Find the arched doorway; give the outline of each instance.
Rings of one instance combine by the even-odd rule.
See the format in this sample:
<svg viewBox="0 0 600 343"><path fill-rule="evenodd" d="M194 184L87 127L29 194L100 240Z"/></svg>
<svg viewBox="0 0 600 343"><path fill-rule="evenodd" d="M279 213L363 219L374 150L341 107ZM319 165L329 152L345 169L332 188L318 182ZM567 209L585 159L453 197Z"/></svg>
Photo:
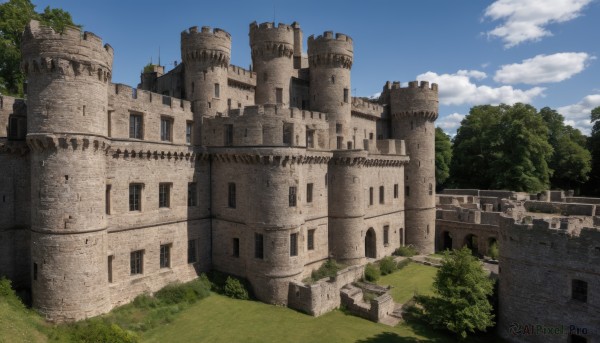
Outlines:
<svg viewBox="0 0 600 343"><path fill-rule="evenodd" d="M497 260L499 256L499 252L497 240L495 237L490 237L488 240L487 252L487 256L495 260Z"/></svg>
<svg viewBox="0 0 600 343"><path fill-rule="evenodd" d="M376 237L375 232L373 228L369 228L367 232L366 231L365 242L365 257L370 258L376 258Z"/></svg>
<svg viewBox="0 0 600 343"><path fill-rule="evenodd" d="M442 242L442 250L452 250L453 246L452 242L452 238L450 232L446 231L444 233L443 231Z"/></svg>
<svg viewBox="0 0 600 343"><path fill-rule="evenodd" d="M470 249L471 250L473 255L477 255L479 254L478 247L478 238L475 234L470 234L465 237L465 241L464 245Z"/></svg>

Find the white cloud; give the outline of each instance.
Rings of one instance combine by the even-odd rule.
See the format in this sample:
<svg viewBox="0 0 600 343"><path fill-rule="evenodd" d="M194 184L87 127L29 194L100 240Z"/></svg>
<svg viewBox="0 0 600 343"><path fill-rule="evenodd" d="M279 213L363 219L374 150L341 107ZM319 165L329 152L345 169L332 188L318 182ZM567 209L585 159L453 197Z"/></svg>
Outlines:
<svg viewBox="0 0 600 343"><path fill-rule="evenodd" d="M459 70L456 74L461 76L465 76L480 80L484 79L488 76L487 75L485 72L474 70Z"/></svg>
<svg viewBox="0 0 600 343"><path fill-rule="evenodd" d="M596 107L600 106L600 93L585 96L584 98L575 104L560 107L556 110L561 114L565 116L565 124L570 125L582 131L584 134L589 135L591 131L592 125L590 121L591 111Z"/></svg>
<svg viewBox="0 0 600 343"><path fill-rule="evenodd" d="M519 83L532 84L559 82L563 81L584 70L587 62L595 58L585 53L566 52L564 53L558 53L550 55L538 55L532 58L524 60L520 63L504 65L495 73L494 80L498 82L509 84Z"/></svg>
<svg viewBox="0 0 600 343"><path fill-rule="evenodd" d="M452 113L452 114L439 118L436 122L436 126L441 127L447 134L455 135L457 128L460 127L461 122L465 117L465 115L457 113Z"/></svg>
<svg viewBox="0 0 600 343"><path fill-rule="evenodd" d="M471 81L471 78L481 78L485 73L477 71L465 71L461 70L454 74L439 74L429 71L417 76L417 80L422 80L439 84L439 99L441 104L446 105L458 105L467 104L471 105L490 104L501 104L499 103L513 104L517 102L530 103L534 97L543 96L544 87L534 87L527 90L516 89L511 86L503 86L495 88L484 85L477 85Z"/></svg>
<svg viewBox="0 0 600 343"><path fill-rule="evenodd" d="M494 21L499 20L504 22L487 33L490 36L497 37L503 40L505 44L506 49L527 41L538 41L544 37L550 36L553 34L546 28L549 24L567 22L581 15L581 12L585 6L589 4L593 0L497 0L485 9L484 16L488 17Z"/></svg>

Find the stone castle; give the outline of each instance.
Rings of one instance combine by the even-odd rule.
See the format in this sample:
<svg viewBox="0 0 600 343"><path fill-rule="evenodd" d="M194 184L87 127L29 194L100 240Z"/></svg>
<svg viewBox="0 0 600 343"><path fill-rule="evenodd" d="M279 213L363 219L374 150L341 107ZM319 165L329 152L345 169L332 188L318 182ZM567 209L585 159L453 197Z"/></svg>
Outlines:
<svg viewBox="0 0 600 343"><path fill-rule="evenodd" d="M22 67L27 79L26 101L3 96L0 101L0 127L7 127L5 138L0 138L0 252L0 273L31 289L33 306L53 321L72 321L104 313L144 292L153 292L172 282L193 280L199 273L213 269L248 279L256 296L264 302L286 305L299 302L300 292L290 291L330 257L349 266L390 255L401 245L412 244L424 253L433 253L435 240L434 122L438 115L438 85L413 82L402 88L399 82L386 82L379 102L350 97L353 40L345 34L328 32L308 38L308 54L303 54L303 34L298 24L250 23L251 71L230 64L231 36L221 29L193 27L181 33L181 64L166 74L159 65L144 69L138 89L111 83L113 49L94 34L69 27L61 34L33 20L23 34ZM307 312L315 313L337 304L318 305L314 294L306 299ZM339 302L339 288L330 293Z"/></svg>
<svg viewBox="0 0 600 343"><path fill-rule="evenodd" d="M409 82L408 87L387 81L377 101L351 97L350 73L353 61L353 41L349 36L330 32L308 38L308 54L303 54L303 34L298 24L250 23L251 71L230 64L231 36L223 30L193 27L181 33L181 63L166 74L162 66L145 67L138 88L111 83L113 49L94 34L69 27L61 34L33 20L23 33L22 64L27 80L27 101L0 95L0 275L7 275L17 287L31 289L33 306L52 321L73 321L101 314L144 293L152 293L172 282L186 282L211 269L246 278L258 299L319 316L357 295L346 287L362 276L364 263L390 255L398 247L411 244L424 254L466 245L483 257L494 243L499 247L498 331L501 336L515 342L591 342L600 340L600 199L575 197L561 192L530 194L503 191L451 190L435 195L434 124L438 114L438 90L436 84ZM334 278L306 284L303 280L330 257L348 266ZM371 302L370 308L353 307L364 317L378 320L395 309L390 297L384 295ZM539 327L548 329L552 334L531 333ZM551 329L563 325L559 334Z"/></svg>

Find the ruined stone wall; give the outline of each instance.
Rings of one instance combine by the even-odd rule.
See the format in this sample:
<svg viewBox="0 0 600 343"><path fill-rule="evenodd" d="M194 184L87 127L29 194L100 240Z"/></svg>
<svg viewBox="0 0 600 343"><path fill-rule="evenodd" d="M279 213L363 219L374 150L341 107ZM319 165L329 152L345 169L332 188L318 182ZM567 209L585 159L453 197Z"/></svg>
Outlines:
<svg viewBox="0 0 600 343"><path fill-rule="evenodd" d="M553 213L565 215L593 216L595 215L596 211L596 205L590 204L564 203L554 202L532 201L526 201L524 204L525 208L530 212Z"/></svg>
<svg viewBox="0 0 600 343"><path fill-rule="evenodd" d="M356 281L363 277L364 271L364 265L351 266L342 270L337 273L336 277L319 280L319 281L312 284L305 284L301 282L294 281L289 283L288 298L288 306L299 311L315 316L319 316L339 307L341 302L340 295L340 291L343 286Z"/></svg>
<svg viewBox="0 0 600 343"><path fill-rule="evenodd" d="M600 340L600 333L597 325L600 321L600 266L600 231L596 228L579 228L576 218L570 219L567 226L562 225L556 226L541 220L534 220L532 224L515 224L511 218L503 218L501 224L499 304L498 332L502 336L513 341L528 342L563 342L567 340L571 330L579 329L579 335L585 337L589 343ZM559 328L558 334L511 335L510 327L516 324L521 326L530 325L548 328ZM572 298L573 279L587 281L587 297L586 302ZM581 329L587 329L586 334L581 333Z"/></svg>

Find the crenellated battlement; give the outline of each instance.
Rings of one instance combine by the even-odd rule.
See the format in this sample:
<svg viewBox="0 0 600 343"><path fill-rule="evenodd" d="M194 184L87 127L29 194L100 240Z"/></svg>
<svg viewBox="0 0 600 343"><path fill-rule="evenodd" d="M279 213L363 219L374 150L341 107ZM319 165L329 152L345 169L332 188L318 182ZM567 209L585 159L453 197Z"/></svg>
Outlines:
<svg viewBox="0 0 600 343"><path fill-rule="evenodd" d="M253 58L260 56L263 57L286 57L291 58L294 52L294 28L290 25L279 23L276 27L275 23L271 22L261 23L259 26L256 22L250 23L250 34L249 32L252 57Z"/></svg>
<svg viewBox="0 0 600 343"><path fill-rule="evenodd" d="M231 47L231 35L227 32L218 28L212 29L207 26L202 27L199 31L197 26L195 26L181 32L181 54L183 62L197 61L206 62L220 66L225 68L229 66Z"/></svg>
<svg viewBox="0 0 600 343"><path fill-rule="evenodd" d="M124 98L133 103L161 104L166 107L173 109L179 108L183 111L191 111L191 105L190 101L167 96L152 92L135 88L122 84L112 84L108 91L108 96L118 96Z"/></svg>
<svg viewBox="0 0 600 343"><path fill-rule="evenodd" d="M26 75L38 73L57 73L63 75L79 77L97 77L99 81L106 83L110 81L111 77L113 57L113 48L109 45L103 43L101 38L90 32L82 32L79 28L67 26L61 34L50 27L42 24L38 21L32 20L25 28L21 48L23 59L21 66Z"/></svg>
<svg viewBox="0 0 600 343"><path fill-rule="evenodd" d="M90 150L95 152L99 151L103 153L107 153L110 147L110 141L106 137L94 135L81 134L57 133L47 134L29 134L27 137L27 144L32 151L37 152L60 149L74 151L80 150L83 151Z"/></svg>
<svg viewBox="0 0 600 343"><path fill-rule="evenodd" d="M438 98L438 86L435 82L430 85L428 81L413 81L409 82L407 87L402 87L400 82L396 81L392 83L388 81L384 87L383 92L385 96L389 96L391 105L391 115L395 118L418 115L424 117L428 120L436 120L438 116L439 101Z"/></svg>
<svg viewBox="0 0 600 343"><path fill-rule="evenodd" d="M308 41L309 66L314 67L325 66L332 67L339 67L349 69L351 69L353 61L353 40L347 35L340 33L335 34L331 31L327 31L323 34L316 37L313 35L309 36Z"/></svg>

